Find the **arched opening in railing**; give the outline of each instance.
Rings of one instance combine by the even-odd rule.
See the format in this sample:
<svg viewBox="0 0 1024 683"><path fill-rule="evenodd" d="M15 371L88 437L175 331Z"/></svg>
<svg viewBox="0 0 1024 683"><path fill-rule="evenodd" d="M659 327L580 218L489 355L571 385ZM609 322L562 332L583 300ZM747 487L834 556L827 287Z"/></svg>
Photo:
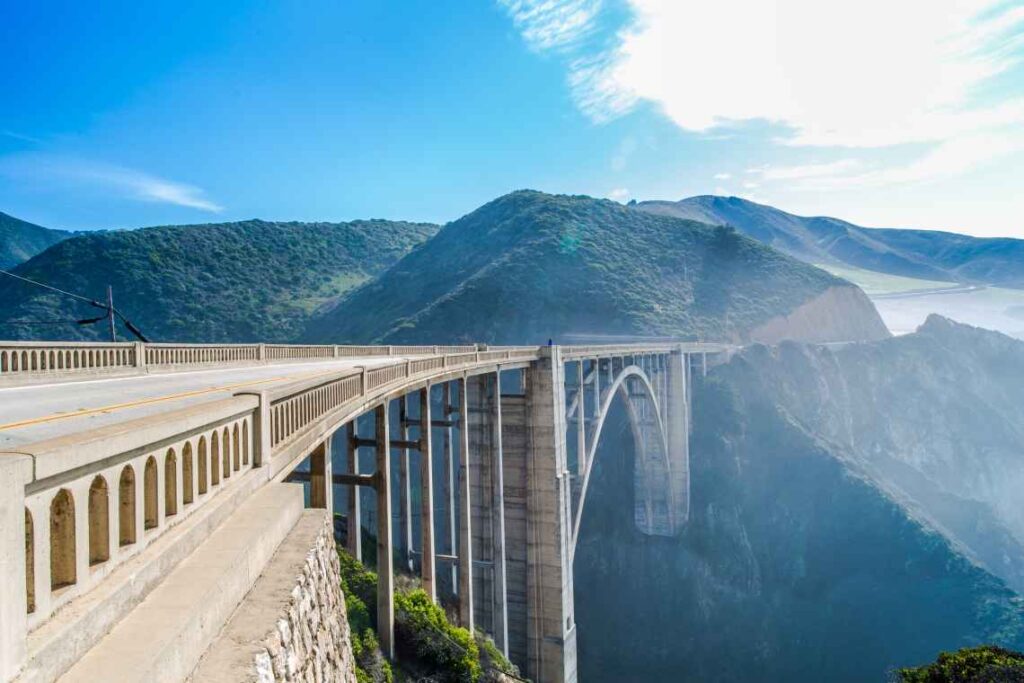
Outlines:
<svg viewBox="0 0 1024 683"><path fill-rule="evenodd" d="M206 493L208 489L208 464L206 440L205 436L201 436L198 442L198 492L201 496Z"/></svg>
<svg viewBox="0 0 1024 683"><path fill-rule="evenodd" d="M147 460L144 467L143 498L144 496L144 529L148 530L157 527L158 523L158 495L157 464L154 456L150 456Z"/></svg>
<svg viewBox="0 0 1024 683"><path fill-rule="evenodd" d="M186 441L183 447L182 458L182 473L183 505L190 505L193 501L194 480L193 477L193 455L191 442Z"/></svg>
<svg viewBox="0 0 1024 683"><path fill-rule="evenodd" d="M56 590L76 583L76 545L74 500L70 490L60 489L53 499L50 506L50 558L51 590Z"/></svg>
<svg viewBox="0 0 1024 683"><path fill-rule="evenodd" d="M243 421L242 428L242 461L244 466L249 466L249 433L247 421Z"/></svg>
<svg viewBox="0 0 1024 683"><path fill-rule="evenodd" d="M223 455L222 460L223 468L223 478L226 479L231 476L231 468L230 455L231 445L230 434L226 426L223 431Z"/></svg>
<svg viewBox="0 0 1024 683"><path fill-rule="evenodd" d="M109 496L107 482L102 476L96 476L90 486L88 498L89 554L90 567L108 560L110 556L109 511Z"/></svg>
<svg viewBox="0 0 1024 683"><path fill-rule="evenodd" d="M220 459L219 436L218 432L215 430L211 436L211 463L212 485L215 486L219 485L220 479Z"/></svg>
<svg viewBox="0 0 1024 683"><path fill-rule="evenodd" d="M136 539L136 496L134 471L131 465L126 465L122 470L119 481L119 546L123 547L135 543Z"/></svg>
<svg viewBox="0 0 1024 683"><path fill-rule="evenodd" d="M239 426L236 424L233 429L233 436L232 440L233 452L233 467L236 472L241 468L241 454L240 433Z"/></svg>
<svg viewBox="0 0 1024 683"><path fill-rule="evenodd" d="M165 517L173 516L177 514L177 458L174 449L172 448L166 452L164 467L165 499Z"/></svg>
<svg viewBox="0 0 1024 683"><path fill-rule="evenodd" d="M26 565L25 569L26 581L26 609L27 613L33 613L35 610L35 553L34 522L30 511L26 507L25 512L25 561Z"/></svg>

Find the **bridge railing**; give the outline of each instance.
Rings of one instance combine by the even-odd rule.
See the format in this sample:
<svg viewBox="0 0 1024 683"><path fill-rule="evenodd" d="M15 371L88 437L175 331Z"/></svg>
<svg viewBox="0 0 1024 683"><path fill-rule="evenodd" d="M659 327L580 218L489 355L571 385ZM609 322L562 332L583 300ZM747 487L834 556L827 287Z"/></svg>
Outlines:
<svg viewBox="0 0 1024 683"><path fill-rule="evenodd" d="M476 366L506 363L527 362L538 357L539 347L511 347L498 349L450 353L422 358L413 358L389 364L341 371L337 376L327 379L305 380L273 390L270 394L271 447L275 450L286 445L328 414L342 409L349 402L378 394L394 385L414 383L418 378L442 375L450 371L458 371ZM438 347L458 350L466 347Z"/></svg>
<svg viewBox="0 0 1024 683"><path fill-rule="evenodd" d="M24 502L25 525L27 617L30 630L47 620L55 611L91 589L170 530L206 510L210 501L223 499L227 491L235 490L255 464L256 398L243 396L220 400L37 443L22 448L33 460L33 477L26 487ZM133 582L159 581L160 577L138 574Z"/></svg>
<svg viewBox="0 0 1024 683"><path fill-rule="evenodd" d="M326 360L337 358L381 356L433 355L477 351L478 345L456 346L365 346L261 344L178 344L174 343L8 342L0 341L0 382L95 375L129 374L146 372L148 368L157 368L164 371L233 364L250 364Z"/></svg>
<svg viewBox="0 0 1024 683"><path fill-rule="evenodd" d="M0 377L11 375L27 375L37 373L65 373L97 371L108 369L137 367L138 362L138 347L131 343L119 343L101 344L68 342L64 343L34 342L0 342Z"/></svg>

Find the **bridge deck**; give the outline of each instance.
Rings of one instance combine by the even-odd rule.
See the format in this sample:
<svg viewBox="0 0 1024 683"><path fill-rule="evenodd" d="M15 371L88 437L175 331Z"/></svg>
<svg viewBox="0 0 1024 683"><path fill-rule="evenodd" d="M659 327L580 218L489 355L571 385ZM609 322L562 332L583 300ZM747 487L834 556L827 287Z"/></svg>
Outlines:
<svg viewBox="0 0 1024 683"><path fill-rule="evenodd" d="M312 362L292 362L268 365L246 366L99 379L72 383L62 382L0 388L0 451L17 449L17 445L53 438L231 396L235 392L261 390L354 367L368 367L395 362L403 357L354 357Z"/></svg>

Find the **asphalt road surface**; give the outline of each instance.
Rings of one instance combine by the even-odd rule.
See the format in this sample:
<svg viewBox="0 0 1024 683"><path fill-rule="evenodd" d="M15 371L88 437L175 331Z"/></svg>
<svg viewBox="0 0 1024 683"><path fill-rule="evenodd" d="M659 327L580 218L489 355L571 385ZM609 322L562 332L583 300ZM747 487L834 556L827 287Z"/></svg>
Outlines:
<svg viewBox="0 0 1024 683"><path fill-rule="evenodd" d="M0 388L0 450L17 450L18 445L44 440L227 397L241 390L260 390L348 368L380 365L403 359L397 357L379 358L349 358L326 361L304 362L204 370Z"/></svg>

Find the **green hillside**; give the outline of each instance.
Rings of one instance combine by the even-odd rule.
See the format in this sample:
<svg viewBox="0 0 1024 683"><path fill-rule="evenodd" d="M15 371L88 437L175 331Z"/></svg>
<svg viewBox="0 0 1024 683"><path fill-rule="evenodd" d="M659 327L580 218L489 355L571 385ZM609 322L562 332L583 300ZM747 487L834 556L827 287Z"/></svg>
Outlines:
<svg viewBox="0 0 1024 683"><path fill-rule="evenodd" d="M282 342L295 341L311 313L323 303L377 275L437 230L435 225L377 220L342 223L276 223L253 220L235 223L158 227L116 232L84 233L57 245L18 267L17 274L92 297L103 298L107 283L114 287L115 305L155 341L233 342L253 341ZM0 282L0 298L10 303L0 315L0 338L27 339L91 339L103 337L105 326L35 325L14 324L10 321L46 322L96 316L97 309L7 278Z"/></svg>
<svg viewBox="0 0 1024 683"><path fill-rule="evenodd" d="M636 211L607 200L519 191L495 200L447 226L378 279L357 290L313 319L306 338L324 341L450 342L471 340L498 343L537 343L573 335L663 335L684 338L741 339L760 323L789 312L831 287L850 285L828 273L795 260L730 229ZM865 297L862 309L848 311L848 317L863 317L865 336L888 334Z"/></svg>
<svg viewBox="0 0 1024 683"><path fill-rule="evenodd" d="M45 228L16 218L7 214L0 212L0 269L9 269L29 259L54 244L70 237L73 233Z"/></svg>

